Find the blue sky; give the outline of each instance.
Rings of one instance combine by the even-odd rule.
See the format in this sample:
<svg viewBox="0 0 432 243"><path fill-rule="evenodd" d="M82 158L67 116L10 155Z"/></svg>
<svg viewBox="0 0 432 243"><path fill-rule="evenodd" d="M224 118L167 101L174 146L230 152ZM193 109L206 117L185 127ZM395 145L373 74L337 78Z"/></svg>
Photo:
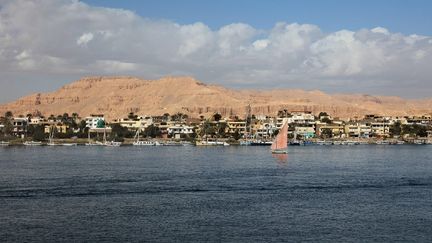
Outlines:
<svg viewBox="0 0 432 243"><path fill-rule="evenodd" d="M128 9L144 17L159 19L167 19L182 24L189 24L201 21L213 29L217 29L225 25L237 22L246 23L260 29L269 29L277 22L282 21L291 23L295 22L319 25L323 31L330 32L342 29L357 30L363 28L373 28L379 26L385 27L392 32L400 32L406 34L432 35L432 1L428 0L335 0L297 0L293 1L283 0L217 0L212 1L198 0L160 0L152 1L148 0L142 1L138 0L132 1L104 0L83 0L88 4L97 6Z"/></svg>

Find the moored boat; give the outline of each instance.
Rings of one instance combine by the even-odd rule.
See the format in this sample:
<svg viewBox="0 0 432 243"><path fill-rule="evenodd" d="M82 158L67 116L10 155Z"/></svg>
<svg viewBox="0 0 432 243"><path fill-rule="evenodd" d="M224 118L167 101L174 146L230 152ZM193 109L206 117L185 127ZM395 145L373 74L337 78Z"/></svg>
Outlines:
<svg viewBox="0 0 432 243"><path fill-rule="evenodd" d="M9 146L9 142L1 141L0 142L0 146Z"/></svg>
<svg viewBox="0 0 432 243"><path fill-rule="evenodd" d="M42 142L38 141L27 141L23 143L23 145L28 146L38 146L42 145Z"/></svg>
<svg viewBox="0 0 432 243"><path fill-rule="evenodd" d="M121 142L111 141L107 141L103 143L104 146L113 147L117 147L121 146Z"/></svg>
<svg viewBox="0 0 432 243"><path fill-rule="evenodd" d="M155 146L162 145L157 141L140 141L142 140L133 142L133 145L136 146Z"/></svg>
<svg viewBox="0 0 432 243"><path fill-rule="evenodd" d="M201 141L196 141L196 145L199 146L229 146L231 145L226 142L220 141L203 140Z"/></svg>

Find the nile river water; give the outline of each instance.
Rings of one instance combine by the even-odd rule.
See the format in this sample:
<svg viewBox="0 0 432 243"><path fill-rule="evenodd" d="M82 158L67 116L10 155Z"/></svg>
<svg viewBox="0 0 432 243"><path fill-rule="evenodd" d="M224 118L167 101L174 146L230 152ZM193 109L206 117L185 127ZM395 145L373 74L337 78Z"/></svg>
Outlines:
<svg viewBox="0 0 432 243"><path fill-rule="evenodd" d="M7 242L244 242L297 242L301 241L338 242L432 242L432 146L396 145L360 145L356 146L318 146L290 147L287 160L273 158L266 147L121 147L14 147L0 148L0 242Z"/></svg>

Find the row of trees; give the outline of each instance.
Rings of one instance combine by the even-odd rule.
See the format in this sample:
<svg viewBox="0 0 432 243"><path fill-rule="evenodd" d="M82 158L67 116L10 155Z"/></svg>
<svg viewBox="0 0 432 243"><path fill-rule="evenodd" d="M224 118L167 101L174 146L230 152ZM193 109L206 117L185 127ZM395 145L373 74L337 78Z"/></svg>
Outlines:
<svg viewBox="0 0 432 243"><path fill-rule="evenodd" d="M390 128L390 134L394 136L399 136L408 135L421 137L425 137L428 135L427 132L427 127L423 125L414 124L412 125L408 125L402 124L399 122L395 122Z"/></svg>

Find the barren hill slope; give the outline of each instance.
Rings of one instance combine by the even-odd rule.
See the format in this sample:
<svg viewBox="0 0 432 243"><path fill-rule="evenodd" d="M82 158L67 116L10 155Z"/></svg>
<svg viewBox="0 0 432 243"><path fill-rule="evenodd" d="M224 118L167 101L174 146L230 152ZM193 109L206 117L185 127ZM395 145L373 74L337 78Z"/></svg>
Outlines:
<svg viewBox="0 0 432 243"><path fill-rule="evenodd" d="M76 113L85 116L92 114L104 114L110 119L125 117L130 111L138 114L159 115L166 113L172 114L178 112L186 113L193 117L219 112L223 115L234 115L245 116L246 108L250 103L253 114L275 115L281 109L318 112L326 111L332 115L344 118L364 115L369 113L388 115L420 115L432 112L432 100L406 100L398 97L359 95L331 95L318 91L290 90L273 90L269 91L247 90L233 90L218 86L205 84L190 77L167 77L157 80L144 80L132 77L86 77L63 87L55 92L34 94L0 106L0 115L9 110L16 114L24 114L39 112L47 116L51 114Z"/></svg>

